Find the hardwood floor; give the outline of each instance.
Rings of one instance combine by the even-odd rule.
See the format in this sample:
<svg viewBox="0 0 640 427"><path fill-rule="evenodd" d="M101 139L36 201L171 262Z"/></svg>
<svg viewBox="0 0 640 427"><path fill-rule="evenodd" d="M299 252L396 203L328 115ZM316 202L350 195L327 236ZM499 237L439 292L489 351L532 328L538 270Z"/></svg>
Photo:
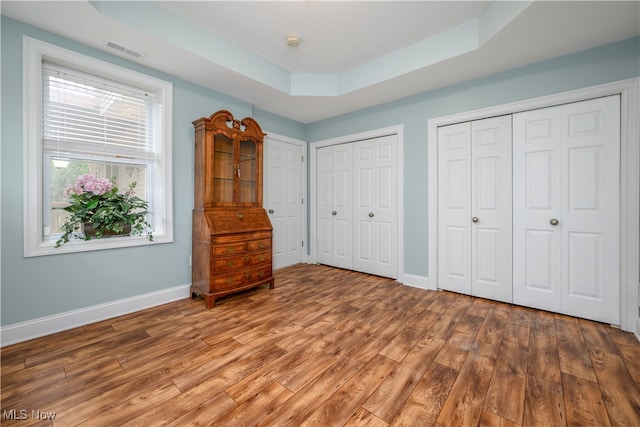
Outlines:
<svg viewBox="0 0 640 427"><path fill-rule="evenodd" d="M446 292L433 292L401 285L389 279L322 266L299 265L276 271L276 289L264 287L218 300L215 308L207 310L202 299L188 299L3 348L1 382L2 425L110 426L199 425L242 426L310 425L333 426L520 426L640 426L640 343L632 334L598 323ZM55 420L39 420L53 414Z"/></svg>

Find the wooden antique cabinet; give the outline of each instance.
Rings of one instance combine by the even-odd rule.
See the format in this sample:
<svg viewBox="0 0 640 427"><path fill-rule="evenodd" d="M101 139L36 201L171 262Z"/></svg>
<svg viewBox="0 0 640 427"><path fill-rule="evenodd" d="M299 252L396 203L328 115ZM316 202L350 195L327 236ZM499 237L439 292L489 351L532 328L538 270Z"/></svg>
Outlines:
<svg viewBox="0 0 640 427"><path fill-rule="evenodd" d="M195 128L194 207L192 217L192 276L191 297L204 296L207 308L214 307L216 298L227 294L269 283L272 290L275 285L272 270L272 226L262 206L263 140L265 135L256 121L251 118L236 121L230 112L221 110L206 118L201 118L193 122Z"/></svg>

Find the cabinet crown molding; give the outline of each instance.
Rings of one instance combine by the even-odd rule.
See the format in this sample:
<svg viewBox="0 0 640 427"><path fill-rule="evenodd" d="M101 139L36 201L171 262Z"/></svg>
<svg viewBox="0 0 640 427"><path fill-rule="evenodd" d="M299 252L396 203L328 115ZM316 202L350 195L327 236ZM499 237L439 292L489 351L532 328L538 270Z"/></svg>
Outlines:
<svg viewBox="0 0 640 427"><path fill-rule="evenodd" d="M252 117L246 117L240 120L234 118L231 112L225 110L221 110L208 117L203 117L192 122L196 128L204 126L207 130L217 129L217 131L225 134L230 137L233 137L233 134L238 134L244 139L249 139L262 142L264 138L267 134L263 132L259 124Z"/></svg>

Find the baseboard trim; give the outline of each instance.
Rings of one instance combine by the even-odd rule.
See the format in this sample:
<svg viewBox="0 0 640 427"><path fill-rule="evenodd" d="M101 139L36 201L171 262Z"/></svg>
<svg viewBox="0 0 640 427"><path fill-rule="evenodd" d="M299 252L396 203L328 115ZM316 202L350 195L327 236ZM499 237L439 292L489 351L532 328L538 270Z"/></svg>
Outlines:
<svg viewBox="0 0 640 427"><path fill-rule="evenodd" d="M438 290L434 285L433 281L428 277L408 274L404 273L402 278L404 284L410 286L428 290Z"/></svg>
<svg viewBox="0 0 640 427"><path fill-rule="evenodd" d="M2 347L36 338L111 318L186 298L190 296L190 284L187 284L123 299L36 319L0 327L0 346Z"/></svg>

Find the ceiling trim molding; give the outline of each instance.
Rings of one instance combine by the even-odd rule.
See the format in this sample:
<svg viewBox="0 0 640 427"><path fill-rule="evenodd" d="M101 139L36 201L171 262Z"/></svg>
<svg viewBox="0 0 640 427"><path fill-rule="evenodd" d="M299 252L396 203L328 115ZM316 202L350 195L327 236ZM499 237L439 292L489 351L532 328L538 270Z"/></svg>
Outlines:
<svg viewBox="0 0 640 427"><path fill-rule="evenodd" d="M503 29L533 3L532 1L504 2L494 2L475 18L413 44L337 74L292 73L248 50L221 37L202 26L185 18L156 2L118 2L99 0L90 2L97 12L162 40L167 43L189 52L206 60L291 96L314 96L337 97L395 78L478 49Z"/></svg>

